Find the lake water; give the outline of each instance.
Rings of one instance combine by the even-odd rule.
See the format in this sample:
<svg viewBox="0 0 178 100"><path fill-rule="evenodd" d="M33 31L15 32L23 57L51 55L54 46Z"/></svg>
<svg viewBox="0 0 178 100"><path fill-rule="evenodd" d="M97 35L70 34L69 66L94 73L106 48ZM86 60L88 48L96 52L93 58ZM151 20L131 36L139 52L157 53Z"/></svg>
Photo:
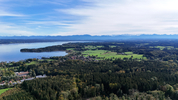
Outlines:
<svg viewBox="0 0 178 100"><path fill-rule="evenodd" d="M37 48L49 46L56 45L61 45L65 43L69 43L67 42L43 42L41 43L27 43L11 44L0 44L0 62L5 61L9 62L10 61L16 61L14 62L27 59L32 58L38 58L40 59L41 57L45 57L60 56L64 56L68 54L64 51L47 52L37 53L25 53L20 52L20 49L25 48Z"/></svg>

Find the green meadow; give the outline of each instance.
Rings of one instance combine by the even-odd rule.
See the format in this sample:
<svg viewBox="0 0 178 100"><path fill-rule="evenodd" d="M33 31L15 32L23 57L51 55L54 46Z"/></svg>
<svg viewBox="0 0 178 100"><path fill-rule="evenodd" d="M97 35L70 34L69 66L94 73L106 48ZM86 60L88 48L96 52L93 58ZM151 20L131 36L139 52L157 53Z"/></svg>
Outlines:
<svg viewBox="0 0 178 100"><path fill-rule="evenodd" d="M39 64L38 63L37 61L33 61L29 63L26 63L27 67L29 65Z"/></svg>
<svg viewBox="0 0 178 100"><path fill-rule="evenodd" d="M113 48L117 46L115 46L111 45L108 47Z"/></svg>
<svg viewBox="0 0 178 100"><path fill-rule="evenodd" d="M55 61L52 59L45 59L48 61Z"/></svg>
<svg viewBox="0 0 178 100"><path fill-rule="evenodd" d="M132 53L134 52L125 52L125 54L118 54L115 52L113 52L105 50L88 50L86 51L85 51L82 53L85 57L90 56L97 56L99 60L100 59L103 59L101 58L106 59L115 58L119 58L123 59L124 58L131 58L132 56L132 59L143 59L141 58L145 59L147 58L142 56L144 55L134 54Z"/></svg>
<svg viewBox="0 0 178 100"><path fill-rule="evenodd" d="M74 50L74 48L67 48L69 49L65 49L68 50Z"/></svg>
<svg viewBox="0 0 178 100"><path fill-rule="evenodd" d="M133 55L133 52L125 52L125 54L129 55Z"/></svg>
<svg viewBox="0 0 178 100"><path fill-rule="evenodd" d="M0 89L0 95L8 90L13 89L11 88L8 88L4 89Z"/></svg>
<svg viewBox="0 0 178 100"><path fill-rule="evenodd" d="M105 47L103 46L93 46L89 45L84 47L86 48L84 49L95 49Z"/></svg>

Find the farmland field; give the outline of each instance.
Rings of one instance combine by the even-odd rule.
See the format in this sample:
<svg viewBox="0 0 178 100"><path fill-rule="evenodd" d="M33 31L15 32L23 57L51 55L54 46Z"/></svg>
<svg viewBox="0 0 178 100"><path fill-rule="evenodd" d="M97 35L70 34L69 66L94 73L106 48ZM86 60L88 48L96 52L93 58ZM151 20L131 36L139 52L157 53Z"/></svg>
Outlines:
<svg viewBox="0 0 178 100"><path fill-rule="evenodd" d="M120 59L127 58L131 58L132 57L134 59L143 59L141 58L145 59L147 58L142 56L144 55L134 54L132 53L134 52L126 52L123 54L118 54L115 52L113 52L105 50L88 50L86 52L85 50L82 54L86 57L89 56L96 56L101 59L101 58L105 59L112 58L122 58Z"/></svg>

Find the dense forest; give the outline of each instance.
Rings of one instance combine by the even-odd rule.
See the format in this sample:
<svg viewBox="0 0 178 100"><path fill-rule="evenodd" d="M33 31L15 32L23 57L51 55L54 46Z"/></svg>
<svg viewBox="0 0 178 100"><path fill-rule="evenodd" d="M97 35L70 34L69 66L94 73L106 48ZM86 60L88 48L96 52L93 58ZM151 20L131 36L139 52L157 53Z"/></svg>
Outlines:
<svg viewBox="0 0 178 100"><path fill-rule="evenodd" d="M0 70L1 79L0 81L11 80L17 80L17 78L13 76L13 72L20 71L28 71L30 76L33 76L46 74L49 77L43 78L38 78L29 81L25 81L21 84L15 85L13 89L8 91L3 94L7 94L2 97L3 100L86 100L84 99L91 100L143 100L178 100L178 60L178 45L177 47L178 40L156 41L145 41L129 41L107 42L98 42L76 43L69 43L58 46L52 46L43 48L25 49L20 50L23 52L37 52L56 51L60 50L67 51L69 54L63 57L54 57L38 59L28 59L23 61L7 63L2 62L0 65L5 70ZM11 92L18 90L20 92Z"/></svg>

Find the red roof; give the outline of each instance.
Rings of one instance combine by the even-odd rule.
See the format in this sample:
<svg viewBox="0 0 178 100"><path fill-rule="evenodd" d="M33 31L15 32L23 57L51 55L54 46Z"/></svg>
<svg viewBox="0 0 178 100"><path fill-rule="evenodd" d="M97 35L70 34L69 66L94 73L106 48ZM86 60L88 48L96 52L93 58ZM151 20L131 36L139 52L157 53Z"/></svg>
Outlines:
<svg viewBox="0 0 178 100"><path fill-rule="evenodd" d="M26 72L21 72L16 75L22 76L25 75L28 75L29 72L28 71Z"/></svg>

